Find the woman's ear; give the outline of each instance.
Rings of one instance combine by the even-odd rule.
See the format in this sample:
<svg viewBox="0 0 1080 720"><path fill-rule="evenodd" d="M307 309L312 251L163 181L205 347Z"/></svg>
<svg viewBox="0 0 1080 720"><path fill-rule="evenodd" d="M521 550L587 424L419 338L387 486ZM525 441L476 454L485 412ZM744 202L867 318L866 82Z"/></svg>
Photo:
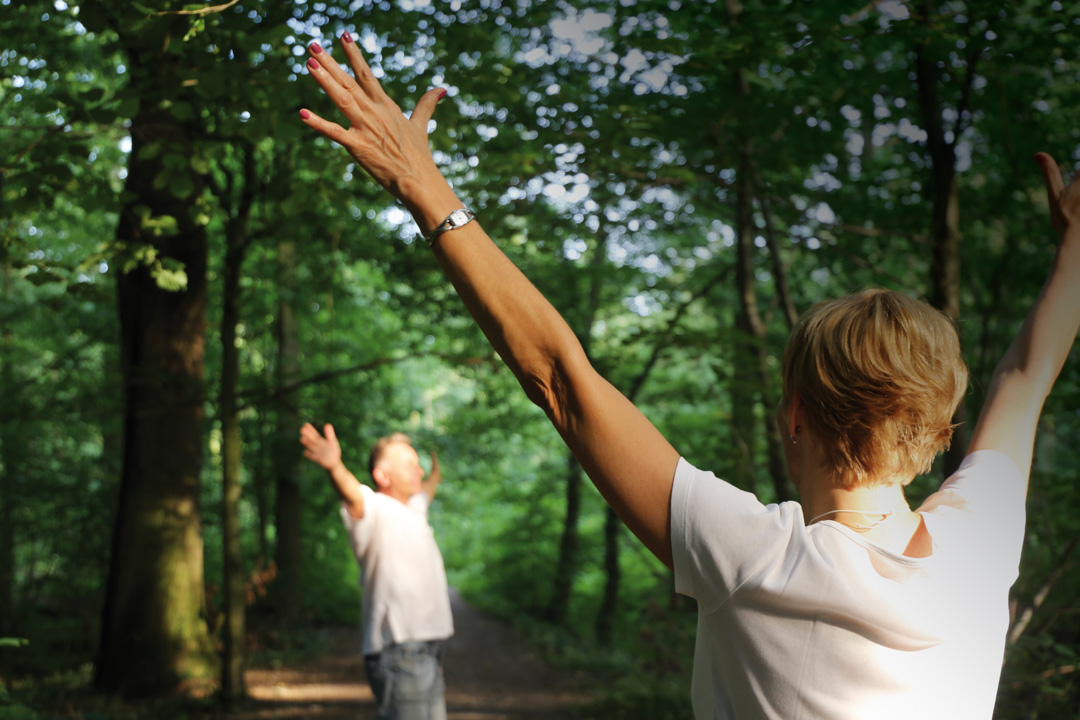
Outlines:
<svg viewBox="0 0 1080 720"><path fill-rule="evenodd" d="M798 392L793 392L786 409L787 415L787 432L792 442L797 443L804 428L805 424L805 406Z"/></svg>

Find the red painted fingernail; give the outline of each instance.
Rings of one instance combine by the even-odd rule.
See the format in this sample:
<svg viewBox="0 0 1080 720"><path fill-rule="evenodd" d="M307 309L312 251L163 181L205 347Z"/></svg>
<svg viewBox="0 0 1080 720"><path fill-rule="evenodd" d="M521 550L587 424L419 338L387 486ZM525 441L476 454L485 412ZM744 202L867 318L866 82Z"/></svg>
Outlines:
<svg viewBox="0 0 1080 720"><path fill-rule="evenodd" d="M310 49L313 54L320 54L323 50L319 44L315 43L311 43Z"/></svg>
<svg viewBox="0 0 1080 720"><path fill-rule="evenodd" d="M302 109L299 113L301 118L306 120L310 117L310 113L306 109Z"/></svg>
<svg viewBox="0 0 1080 720"><path fill-rule="evenodd" d="M342 35L342 39L343 41L348 43L352 43L353 41L350 34L346 32Z"/></svg>
<svg viewBox="0 0 1080 720"><path fill-rule="evenodd" d="M439 94L438 97L439 100L443 99L448 93L447 89L442 89Z"/></svg>
<svg viewBox="0 0 1080 720"><path fill-rule="evenodd" d="M313 70L318 68L319 64L314 58L310 58L312 59L309 59L307 65L308 63L309 68L314 69Z"/></svg>

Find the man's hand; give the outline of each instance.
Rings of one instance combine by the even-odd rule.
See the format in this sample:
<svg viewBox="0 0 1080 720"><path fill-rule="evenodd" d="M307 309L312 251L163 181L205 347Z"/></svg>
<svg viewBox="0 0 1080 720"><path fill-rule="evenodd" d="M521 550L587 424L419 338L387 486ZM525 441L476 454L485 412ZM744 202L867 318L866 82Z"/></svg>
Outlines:
<svg viewBox="0 0 1080 720"><path fill-rule="evenodd" d="M431 471L423 481L422 486L423 491L427 493L429 501L433 500L438 488L442 481L442 474L438 459L437 451L433 450L430 453L432 463L432 467Z"/></svg>
<svg viewBox="0 0 1080 720"><path fill-rule="evenodd" d="M332 425L328 424L324 426L325 437L319 433L311 423L307 423L300 429L300 440L305 449L304 456L311 460L327 471L332 471L342 464L341 457L341 449Z"/></svg>
<svg viewBox="0 0 1080 720"><path fill-rule="evenodd" d="M332 425L328 424L324 425L325 437L319 433L311 423L307 423L300 429L300 440L305 449L304 455L327 471L334 486L349 514L358 519L364 517L364 499L361 484L341 461L341 449Z"/></svg>

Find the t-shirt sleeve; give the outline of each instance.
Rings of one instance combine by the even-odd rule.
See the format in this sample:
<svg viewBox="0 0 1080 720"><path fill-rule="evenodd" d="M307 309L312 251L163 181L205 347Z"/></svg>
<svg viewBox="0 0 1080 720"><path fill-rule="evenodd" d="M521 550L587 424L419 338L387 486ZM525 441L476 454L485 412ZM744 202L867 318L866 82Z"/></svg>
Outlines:
<svg viewBox="0 0 1080 720"><path fill-rule="evenodd" d="M1026 485L1024 477L1013 461L1006 455L994 450L980 450L968 455L954 474L920 507L936 547L947 553L970 550L973 556L985 558L1001 571L1003 579L1010 585L1017 579L1025 528L1025 507Z"/></svg>
<svg viewBox="0 0 1080 720"><path fill-rule="evenodd" d="M431 500L427 492L423 490L411 496L407 504L410 508L424 517L428 517L428 510L431 504Z"/></svg>
<svg viewBox="0 0 1080 720"><path fill-rule="evenodd" d="M361 489L364 499L364 517L356 518L349 513L343 503L340 508L340 513L347 532L354 552L358 558L364 553L373 534L378 514L378 505L375 499L375 492L366 485L361 484Z"/></svg>
<svg viewBox="0 0 1080 720"><path fill-rule="evenodd" d="M711 473L699 470L680 457L674 479L671 506L672 549L676 592L695 598L703 611L710 612L722 605L739 587L753 576L792 541L792 533L802 522L798 504L790 503L764 505L751 493L740 490Z"/></svg>

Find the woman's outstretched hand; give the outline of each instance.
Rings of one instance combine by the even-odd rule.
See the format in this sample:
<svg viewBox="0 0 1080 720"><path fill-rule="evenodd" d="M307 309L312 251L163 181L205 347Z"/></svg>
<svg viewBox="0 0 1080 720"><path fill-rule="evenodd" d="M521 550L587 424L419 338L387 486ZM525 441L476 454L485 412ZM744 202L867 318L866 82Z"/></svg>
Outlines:
<svg viewBox="0 0 1080 720"><path fill-rule="evenodd" d="M1067 230L1071 228L1074 232L1080 228L1080 171L1075 174L1068 185L1065 184L1062 174L1057 164L1049 154L1040 152L1035 157L1045 182L1049 204L1051 224L1062 240Z"/></svg>
<svg viewBox="0 0 1080 720"><path fill-rule="evenodd" d="M348 129L337 123L325 120L306 108L299 112L303 121L324 136L342 145L357 162L382 186L407 205L412 205L418 195L446 184L433 159L428 140L427 126L437 103L446 93L444 89L434 88L421 97L411 116L407 118L397 104L385 93L348 33L341 37L341 47L354 74L346 73L326 50L314 43L309 46L311 54L307 64L310 74L336 105L347 122ZM426 233L431 229L421 224L421 230Z"/></svg>

